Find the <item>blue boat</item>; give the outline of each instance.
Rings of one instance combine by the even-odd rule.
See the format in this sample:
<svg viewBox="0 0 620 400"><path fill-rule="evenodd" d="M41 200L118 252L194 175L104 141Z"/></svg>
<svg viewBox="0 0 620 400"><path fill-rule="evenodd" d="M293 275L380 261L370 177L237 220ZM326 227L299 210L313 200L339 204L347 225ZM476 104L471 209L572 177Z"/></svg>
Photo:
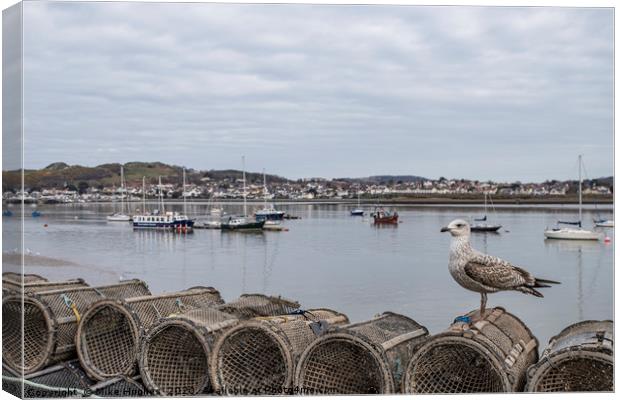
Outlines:
<svg viewBox="0 0 620 400"><path fill-rule="evenodd" d="M13 215L13 213L9 210L4 210L2 214L2 216L7 217L9 217Z"/></svg>
<svg viewBox="0 0 620 400"><path fill-rule="evenodd" d="M357 208L350 211L350 215L353 216L362 216L364 215L364 211L365 210L361 209L360 198L359 191L357 195L358 201Z"/></svg>
<svg viewBox="0 0 620 400"><path fill-rule="evenodd" d="M32 212L31 216L34 217L40 217L42 214L40 212L35 210L35 211Z"/></svg>
<svg viewBox="0 0 620 400"><path fill-rule="evenodd" d="M257 221L276 220L281 220L284 218L285 212L276 210L274 207L270 207L272 208L264 208L260 210L255 213L255 217Z"/></svg>
<svg viewBox="0 0 620 400"><path fill-rule="evenodd" d="M263 209L259 210L254 214L256 221L262 221L283 220L285 213L284 211L279 211L274 208L273 204L268 207L267 204L267 196L266 175L263 169ZM245 192L245 185L244 187L244 194Z"/></svg>
<svg viewBox="0 0 620 400"><path fill-rule="evenodd" d="M166 230L189 231L193 230L194 222L186 216L175 212L167 212L163 214L156 213L152 214L138 215L133 216L133 229L157 229Z"/></svg>

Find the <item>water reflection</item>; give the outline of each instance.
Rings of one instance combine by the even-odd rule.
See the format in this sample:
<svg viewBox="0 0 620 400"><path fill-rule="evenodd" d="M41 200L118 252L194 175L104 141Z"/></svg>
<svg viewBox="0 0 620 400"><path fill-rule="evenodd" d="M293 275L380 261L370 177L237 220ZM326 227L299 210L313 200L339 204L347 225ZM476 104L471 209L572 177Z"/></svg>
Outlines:
<svg viewBox="0 0 620 400"><path fill-rule="evenodd" d="M580 321L584 319L584 292L583 288L584 272L584 253L598 253L597 261L594 268L594 274L588 292L589 293L594 289L594 285L598 276L598 272L601 267L601 253L600 251L601 245L599 241L589 240L566 240L544 239L545 246L552 249L559 253L564 252L574 255L574 259L573 263L575 268L576 280L576 294L578 318Z"/></svg>

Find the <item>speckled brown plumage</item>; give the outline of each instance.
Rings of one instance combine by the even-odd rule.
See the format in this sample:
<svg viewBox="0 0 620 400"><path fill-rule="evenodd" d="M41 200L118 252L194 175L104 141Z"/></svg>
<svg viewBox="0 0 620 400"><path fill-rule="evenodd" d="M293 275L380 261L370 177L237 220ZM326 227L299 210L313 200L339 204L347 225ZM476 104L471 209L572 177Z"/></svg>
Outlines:
<svg viewBox="0 0 620 400"><path fill-rule="evenodd" d="M449 270L456 282L467 289L481 294L481 315L483 315L486 302L486 293L511 290L534 295L538 297L544 297L536 288L549 287L549 284L556 284L560 282L536 278L531 273L500 258L482 253L472 248L470 242L470 226L466 221L458 219L453 221L446 227L442 228L442 232L450 232L453 238L450 247Z"/></svg>

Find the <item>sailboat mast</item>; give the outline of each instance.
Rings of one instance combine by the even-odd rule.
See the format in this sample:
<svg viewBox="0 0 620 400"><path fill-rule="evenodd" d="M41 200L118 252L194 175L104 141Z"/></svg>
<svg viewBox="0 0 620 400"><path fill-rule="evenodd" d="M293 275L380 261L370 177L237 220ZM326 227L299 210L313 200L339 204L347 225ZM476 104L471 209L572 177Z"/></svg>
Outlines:
<svg viewBox="0 0 620 400"><path fill-rule="evenodd" d="M485 217L486 219L487 211L487 193L485 190L484 195L484 211Z"/></svg>
<svg viewBox="0 0 620 400"><path fill-rule="evenodd" d="M159 176L158 185L159 191L159 195L161 211L163 213L165 212L164 207L163 197L163 193L161 181L161 176Z"/></svg>
<svg viewBox="0 0 620 400"><path fill-rule="evenodd" d="M186 175L184 167L183 170L183 205L184 215L187 215L186 206Z"/></svg>
<svg viewBox="0 0 620 400"><path fill-rule="evenodd" d="M266 199L267 193L266 180L265 169L263 169L263 189L264 205L264 209L268 208L267 207L267 197Z"/></svg>
<svg viewBox="0 0 620 400"><path fill-rule="evenodd" d="M242 160L243 180L243 208L244 216L247 216L247 212L246 193L246 183L245 164L245 156L242 156Z"/></svg>
<svg viewBox="0 0 620 400"><path fill-rule="evenodd" d="M582 214L582 173L581 169L582 165L582 155L580 154L578 158L579 168L579 189L578 193L579 201L579 225L581 228Z"/></svg>
<svg viewBox="0 0 620 400"><path fill-rule="evenodd" d="M142 184L143 202L143 214L146 214L146 200L145 181L145 176L143 176Z"/></svg>
<svg viewBox="0 0 620 400"><path fill-rule="evenodd" d="M121 164L121 214L123 214L125 209L124 206L125 184L124 186L124 168Z"/></svg>

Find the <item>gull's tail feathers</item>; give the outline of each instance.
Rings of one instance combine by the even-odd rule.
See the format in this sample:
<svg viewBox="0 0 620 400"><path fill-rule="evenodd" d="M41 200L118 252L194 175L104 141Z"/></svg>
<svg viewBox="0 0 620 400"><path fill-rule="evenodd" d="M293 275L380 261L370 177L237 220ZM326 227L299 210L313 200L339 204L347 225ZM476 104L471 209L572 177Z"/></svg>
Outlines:
<svg viewBox="0 0 620 400"><path fill-rule="evenodd" d="M556 284L561 284L561 282L550 280L545 279L535 278L535 282L533 287L539 288L548 287L552 287L549 285Z"/></svg>

